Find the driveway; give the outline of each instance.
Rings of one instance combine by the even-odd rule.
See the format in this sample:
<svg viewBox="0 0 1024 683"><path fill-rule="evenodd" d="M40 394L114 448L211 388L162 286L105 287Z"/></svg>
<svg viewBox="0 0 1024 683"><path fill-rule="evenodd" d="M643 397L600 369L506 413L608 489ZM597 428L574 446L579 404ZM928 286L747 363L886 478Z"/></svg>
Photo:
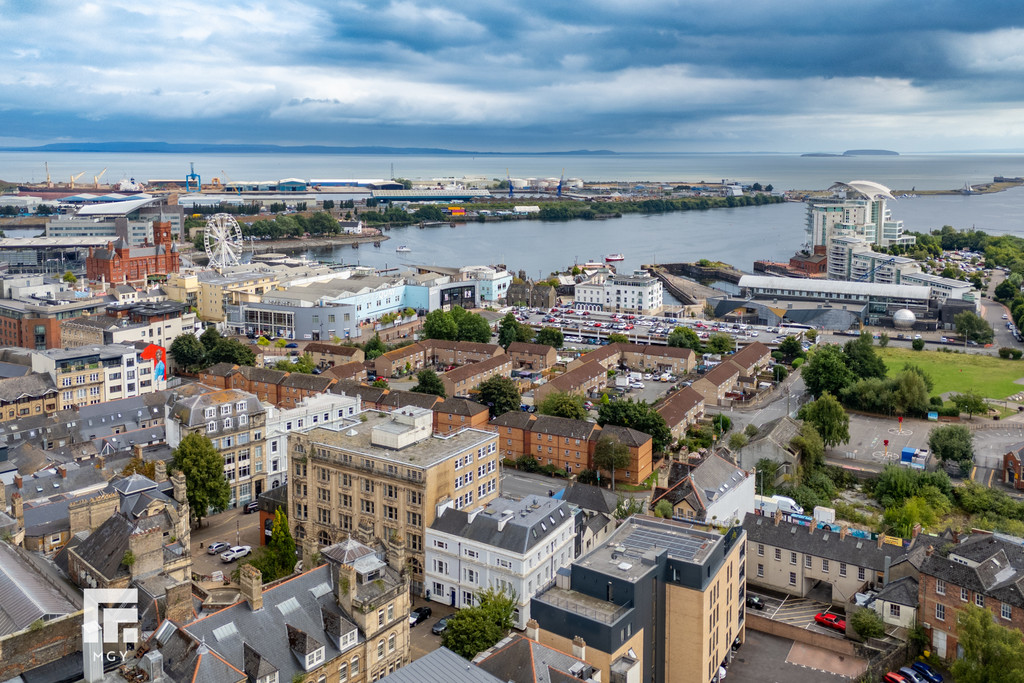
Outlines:
<svg viewBox="0 0 1024 683"><path fill-rule="evenodd" d="M863 670L864 662L853 663L836 654L776 636L748 629L745 642L737 651L729 668L726 680L730 683L818 683L846 681L856 676L855 669Z"/></svg>
<svg viewBox="0 0 1024 683"><path fill-rule="evenodd" d="M410 629L410 660L416 660L441 647L441 636L432 634L431 629L442 617L453 614L456 610L450 606L435 602L416 596L412 596L411 603L411 609L427 605L431 610L431 616L424 622Z"/></svg>

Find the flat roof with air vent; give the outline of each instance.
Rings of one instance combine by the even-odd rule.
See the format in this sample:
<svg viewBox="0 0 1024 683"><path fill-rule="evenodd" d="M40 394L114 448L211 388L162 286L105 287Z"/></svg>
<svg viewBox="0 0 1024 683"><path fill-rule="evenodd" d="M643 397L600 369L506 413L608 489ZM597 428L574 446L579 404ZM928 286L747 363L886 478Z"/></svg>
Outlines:
<svg viewBox="0 0 1024 683"><path fill-rule="evenodd" d="M638 515L633 515L602 545L574 564L622 578L635 579L646 573L656 562L657 556L664 552L669 559L702 565L724 538L719 532L706 530L705 526Z"/></svg>

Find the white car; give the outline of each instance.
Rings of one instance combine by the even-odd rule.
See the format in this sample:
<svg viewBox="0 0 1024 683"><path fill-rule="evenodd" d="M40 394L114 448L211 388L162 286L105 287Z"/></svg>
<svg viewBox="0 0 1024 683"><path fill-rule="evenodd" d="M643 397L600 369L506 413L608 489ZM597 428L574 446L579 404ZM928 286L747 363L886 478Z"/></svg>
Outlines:
<svg viewBox="0 0 1024 683"><path fill-rule="evenodd" d="M643 389L646 387L645 386L643 382L632 382L631 381L630 386L635 389Z"/></svg>
<svg viewBox="0 0 1024 683"><path fill-rule="evenodd" d="M237 560L250 554L252 550L250 545L244 545L242 546L234 546L225 552L221 554L221 558L224 563L229 563Z"/></svg>
<svg viewBox="0 0 1024 683"><path fill-rule="evenodd" d="M645 380L649 380L648 381L652 379L652 377L651 373L643 373L642 377L644 381Z"/></svg>

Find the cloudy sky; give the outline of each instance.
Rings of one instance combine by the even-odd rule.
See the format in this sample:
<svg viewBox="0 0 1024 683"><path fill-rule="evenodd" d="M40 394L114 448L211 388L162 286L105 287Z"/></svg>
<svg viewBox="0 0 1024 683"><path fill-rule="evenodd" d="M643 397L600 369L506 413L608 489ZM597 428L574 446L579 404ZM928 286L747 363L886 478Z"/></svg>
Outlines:
<svg viewBox="0 0 1024 683"><path fill-rule="evenodd" d="M1024 149L1024 6L1016 0L928 1L735 0L731 2L630 0L515 2L483 0L275 0L270 2L117 0L0 0L0 144L15 145L65 141L147 141L409 146L501 151L608 149L619 151L840 151L853 147L891 148L906 152Z"/></svg>

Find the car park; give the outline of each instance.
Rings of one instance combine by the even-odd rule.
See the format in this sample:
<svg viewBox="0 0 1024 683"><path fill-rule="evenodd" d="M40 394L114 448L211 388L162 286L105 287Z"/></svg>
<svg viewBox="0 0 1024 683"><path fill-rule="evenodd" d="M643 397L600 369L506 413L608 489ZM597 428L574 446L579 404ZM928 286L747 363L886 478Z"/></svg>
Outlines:
<svg viewBox="0 0 1024 683"><path fill-rule="evenodd" d="M814 618L816 623L836 630L845 633L846 629L846 623L844 619L835 614L824 612L819 612Z"/></svg>
<svg viewBox="0 0 1024 683"><path fill-rule="evenodd" d="M229 549L230 545L225 542L215 542L210 544L208 548L208 554L215 555L223 552Z"/></svg>
<svg viewBox="0 0 1024 683"><path fill-rule="evenodd" d="M251 546L245 545L240 546L234 546L220 555L223 562L228 563L233 562L243 557L248 556L251 552Z"/></svg>
<svg viewBox="0 0 1024 683"><path fill-rule="evenodd" d="M913 683L901 675L897 673L893 672L889 672L884 675L882 679L882 683Z"/></svg>
<svg viewBox="0 0 1024 683"><path fill-rule="evenodd" d="M411 611L409 618L409 624L411 628L426 620L431 616L431 607L419 607Z"/></svg>
<svg viewBox="0 0 1024 683"><path fill-rule="evenodd" d="M762 610L765 608L765 604L762 598L752 595L748 595L746 598L746 606L753 609L758 610Z"/></svg>

